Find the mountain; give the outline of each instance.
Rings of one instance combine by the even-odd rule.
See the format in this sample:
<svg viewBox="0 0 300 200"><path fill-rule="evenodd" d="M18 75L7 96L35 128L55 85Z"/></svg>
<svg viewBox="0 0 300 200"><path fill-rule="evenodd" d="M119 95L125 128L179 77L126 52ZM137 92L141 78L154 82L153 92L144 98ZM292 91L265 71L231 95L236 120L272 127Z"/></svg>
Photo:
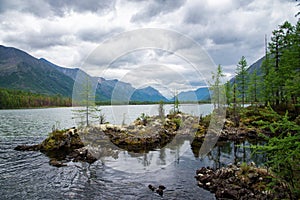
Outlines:
<svg viewBox="0 0 300 200"><path fill-rule="evenodd" d="M96 88L96 101L113 101L120 102L137 101L141 102L145 101L154 102L161 101L159 100L167 101L167 99L154 88L150 87L139 89L134 88L130 83L123 82L116 79L111 80L107 80L99 76L98 80L98 84ZM61 72L73 79L75 82L78 72L85 73L85 72L78 68L66 68L58 66L50 62L43 58L41 58L40 61L46 64L51 66Z"/></svg>
<svg viewBox="0 0 300 200"><path fill-rule="evenodd" d="M183 102L184 101L202 101L209 100L210 98L210 93L208 87L202 87L204 88L199 88L196 90L192 91L180 92L178 95L178 100ZM174 101L174 98L171 100Z"/></svg>
<svg viewBox="0 0 300 200"><path fill-rule="evenodd" d="M94 80L97 79L98 81L96 88L96 101L111 101L112 97L114 101L124 102L133 101L148 101L153 102L162 100L166 101L167 99L154 88L150 87L139 89L134 88L131 84L116 80L107 80L101 77L91 77L79 68L66 68L58 66L43 58L38 59L21 50L11 47L7 47L0 45L0 87L28 91L35 93L54 95L59 94L63 96L72 96L73 88L74 83L79 72Z"/></svg>
<svg viewBox="0 0 300 200"><path fill-rule="evenodd" d="M247 70L249 74L252 74L254 71L255 70L257 71L257 75L261 75L262 73L262 67L261 69L262 64L265 59L265 56L263 56L263 57L257 60L256 62L249 66L249 68Z"/></svg>
<svg viewBox="0 0 300 200"><path fill-rule="evenodd" d="M144 102L146 101L151 102L168 101L159 91L150 86L148 86L148 87L140 89L135 90L132 95L131 97L131 101L140 101Z"/></svg>
<svg viewBox="0 0 300 200"><path fill-rule="evenodd" d="M118 79L111 80L107 80L103 78L100 78L98 82L98 84L96 92L96 99L102 101L110 101L123 102L127 102L129 101L131 96L135 89L130 83L126 83L121 81L116 80Z"/></svg>
<svg viewBox="0 0 300 200"><path fill-rule="evenodd" d="M0 87L14 89L29 91L35 93L47 94L54 95L59 94L63 96L71 96L74 81L69 77L42 61L33 57L25 52L11 47L7 47L0 45Z"/></svg>
<svg viewBox="0 0 300 200"><path fill-rule="evenodd" d="M52 63L47 60L43 58L40 58L39 60L47 65L48 65L54 68L59 71L68 76L73 80L75 80L77 75L78 71L83 71L78 68L67 68L61 67Z"/></svg>
<svg viewBox="0 0 300 200"><path fill-rule="evenodd" d="M137 101L142 102L146 101L151 102L164 101L168 101L163 95L159 93L159 91L150 86L145 88L139 89L134 88L130 83L123 82L116 79L111 80L107 80L99 76L98 80L98 84L96 90L96 101L111 101L111 100L119 102ZM82 69L77 68L73 69L74 68L64 68L56 65L50 62L45 59L41 58L40 60L45 63L53 67L71 78L75 81L78 72L86 73L81 70Z"/></svg>

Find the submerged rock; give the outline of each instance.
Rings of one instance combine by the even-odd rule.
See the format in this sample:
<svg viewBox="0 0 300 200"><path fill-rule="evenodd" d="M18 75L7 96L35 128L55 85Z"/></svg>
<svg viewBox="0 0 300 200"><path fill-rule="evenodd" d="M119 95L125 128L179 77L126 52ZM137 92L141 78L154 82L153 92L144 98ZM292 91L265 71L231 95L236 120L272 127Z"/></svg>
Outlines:
<svg viewBox="0 0 300 200"><path fill-rule="evenodd" d="M149 183L148 187L150 190L154 192L154 191L161 196L163 196L163 191L167 188L165 186L161 185L157 186L159 187L157 188L154 186L150 184Z"/></svg>
<svg viewBox="0 0 300 200"><path fill-rule="evenodd" d="M67 166L67 164L62 162L63 161L59 161L55 159L51 159L49 162L49 164L56 167L60 167Z"/></svg>
<svg viewBox="0 0 300 200"><path fill-rule="evenodd" d="M21 151L36 151L40 150L40 145L29 145L31 146L25 145L18 145L18 146L14 148L14 150Z"/></svg>

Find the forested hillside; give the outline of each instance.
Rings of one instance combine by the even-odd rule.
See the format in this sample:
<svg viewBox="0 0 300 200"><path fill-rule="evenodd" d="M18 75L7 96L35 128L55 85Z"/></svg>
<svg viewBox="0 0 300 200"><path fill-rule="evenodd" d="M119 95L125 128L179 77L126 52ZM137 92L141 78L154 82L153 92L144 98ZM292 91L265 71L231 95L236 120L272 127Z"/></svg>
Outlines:
<svg viewBox="0 0 300 200"><path fill-rule="evenodd" d="M21 108L45 107L67 106L71 106L72 104L72 99L67 97L64 97L60 95L45 95L15 90L4 89L0 88L0 109Z"/></svg>

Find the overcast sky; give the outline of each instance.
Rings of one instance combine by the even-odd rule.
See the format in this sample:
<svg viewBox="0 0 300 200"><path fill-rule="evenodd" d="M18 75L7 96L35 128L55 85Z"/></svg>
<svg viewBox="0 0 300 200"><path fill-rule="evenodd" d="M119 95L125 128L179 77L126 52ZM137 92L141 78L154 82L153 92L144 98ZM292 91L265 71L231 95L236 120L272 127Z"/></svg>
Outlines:
<svg viewBox="0 0 300 200"><path fill-rule="evenodd" d="M264 55L264 38L266 33L270 37L272 31L286 20L295 25L297 19L295 15L299 9L295 0L187 0L127 0L122 1L106 0L60 0L56 1L48 0L0 0L0 41L2 45L15 47L21 49L38 58L42 57L58 65L66 67L82 67L85 71L85 66L92 61L90 54L104 42L111 41L129 31L136 31L142 28L154 28L158 30L166 30L183 35L192 40L203 49L215 64L221 64L227 77L233 76L237 63L242 56L246 57L249 65ZM96 76L102 75L108 79L117 78L124 81L131 82L134 86L139 87L150 85L155 85L163 92L163 87L171 89L186 90L192 87L199 87L203 84L194 73L189 59L184 59L180 53L176 53L178 49L187 48L182 44L178 44L181 40L177 37L170 37L163 41L158 40L153 49L146 45L143 40L134 38L129 40L124 37L118 45L102 46L99 50L107 50L106 54L100 53L101 58L120 48L131 51L119 51L123 55L115 55L112 60L93 63L94 67L92 71L86 70ZM178 47L178 48L159 49L160 42ZM137 42L136 49L128 47ZM196 55L197 52L190 50L191 55ZM100 66L106 63L110 62L110 66ZM202 52L200 57L207 57ZM181 80L176 82L174 77ZM150 31L147 37L151 35Z"/></svg>

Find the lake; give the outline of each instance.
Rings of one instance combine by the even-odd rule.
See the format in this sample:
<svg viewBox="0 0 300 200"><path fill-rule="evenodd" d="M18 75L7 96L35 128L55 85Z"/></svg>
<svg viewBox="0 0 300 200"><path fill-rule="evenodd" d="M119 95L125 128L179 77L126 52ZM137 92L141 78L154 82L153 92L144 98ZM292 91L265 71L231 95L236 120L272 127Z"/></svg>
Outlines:
<svg viewBox="0 0 300 200"><path fill-rule="evenodd" d="M37 144L44 140L53 127L62 129L76 126L76 122L72 118L72 108L48 108L42 109L0 110L0 198L5 199L215 199L214 195L209 192L198 187L194 176L197 169L204 166L219 167L231 163L254 160L259 163L261 159L258 155L252 158L250 149L244 147L250 144L246 142L238 145L232 142L218 143L208 155L202 158L197 155L197 147L191 147L191 142L186 140L171 148L158 149L138 156L124 150L119 152L117 158L109 157L99 160L92 164L69 162L67 167L58 168L48 165L49 158L39 152L23 152L12 150L19 144ZM106 120L112 123L121 124L124 120L128 125L143 113L155 116L158 112L158 105L137 105L123 106L101 106L102 112L106 115ZM211 112L212 108L210 104L196 105L181 105L180 110L193 115L205 115ZM163 197L161 197L147 188L149 184L166 186ZM172 109L172 105L165 105L166 114Z"/></svg>

